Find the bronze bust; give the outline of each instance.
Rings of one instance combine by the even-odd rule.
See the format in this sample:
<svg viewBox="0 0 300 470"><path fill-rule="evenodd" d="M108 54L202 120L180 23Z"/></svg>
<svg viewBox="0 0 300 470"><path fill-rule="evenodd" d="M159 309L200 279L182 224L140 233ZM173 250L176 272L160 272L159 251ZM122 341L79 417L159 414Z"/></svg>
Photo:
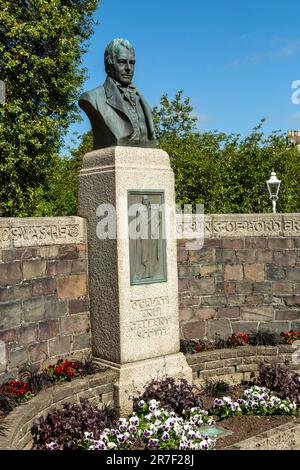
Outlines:
<svg viewBox="0 0 300 470"><path fill-rule="evenodd" d="M126 39L114 39L107 46L105 50L104 60L107 77L103 85L82 94L79 100L79 106L84 110L88 117L92 126L94 142L94 149L118 145L149 147L157 147L157 142L155 136L154 127L152 118L151 109L142 96L132 83L135 64L135 56L133 47Z"/></svg>

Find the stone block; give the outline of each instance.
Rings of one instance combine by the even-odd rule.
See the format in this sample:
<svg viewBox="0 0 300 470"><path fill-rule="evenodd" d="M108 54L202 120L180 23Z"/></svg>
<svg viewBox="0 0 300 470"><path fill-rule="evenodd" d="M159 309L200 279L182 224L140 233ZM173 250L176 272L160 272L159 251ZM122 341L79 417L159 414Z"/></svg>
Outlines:
<svg viewBox="0 0 300 470"><path fill-rule="evenodd" d="M33 296L38 296L54 294L57 290L56 279L55 279L51 277L43 277L45 278L33 279L32 284L32 290Z"/></svg>
<svg viewBox="0 0 300 470"><path fill-rule="evenodd" d="M228 301L226 296L222 295L212 295L210 296L205 296L201 297L200 303L201 307L206 306L219 307L226 306Z"/></svg>
<svg viewBox="0 0 300 470"><path fill-rule="evenodd" d="M236 257L238 265L239 264L252 264L256 262L256 255L255 250L240 250L236 252Z"/></svg>
<svg viewBox="0 0 300 470"><path fill-rule="evenodd" d="M59 253L59 246L53 245L51 246L42 246L38 248L38 256L45 259L54 259L58 257Z"/></svg>
<svg viewBox="0 0 300 470"><path fill-rule="evenodd" d="M70 299L74 298L85 297L87 292L87 278L86 274L80 274L78 275L62 276L57 279L58 295L60 299Z"/></svg>
<svg viewBox="0 0 300 470"><path fill-rule="evenodd" d="M253 288L253 284L251 282L247 281L238 281L240 282L236 282L235 287L236 285L236 293L239 294L248 294L252 293Z"/></svg>
<svg viewBox="0 0 300 470"><path fill-rule="evenodd" d="M13 302L11 303L2 303L0 309L0 331L3 330L12 329L19 326L21 324L22 312L22 306L20 302Z"/></svg>
<svg viewBox="0 0 300 470"><path fill-rule="evenodd" d="M193 250L188 252L189 260L190 263L200 263L204 264L209 263L215 264L216 258L216 250L213 248L203 248L199 250Z"/></svg>
<svg viewBox="0 0 300 470"><path fill-rule="evenodd" d="M224 367L225 364L223 360L218 360L216 361L210 361L205 363L206 370L217 369L223 367Z"/></svg>
<svg viewBox="0 0 300 470"><path fill-rule="evenodd" d="M24 320L27 322L36 322L44 318L45 312L45 299L42 297L24 301L23 304L23 312Z"/></svg>
<svg viewBox="0 0 300 470"><path fill-rule="evenodd" d="M217 369L207 370L200 372L199 378L204 380L213 378L214 377L218 377L224 375L230 374L234 374L235 372L235 367L222 367L224 368Z"/></svg>
<svg viewBox="0 0 300 470"><path fill-rule="evenodd" d="M216 252L216 262L222 264L227 263L231 263L231 264L236 262L236 254L234 250L224 249L217 249Z"/></svg>
<svg viewBox="0 0 300 470"><path fill-rule="evenodd" d="M217 314L218 318L239 318L240 316L240 307L222 307L224 308L219 308Z"/></svg>
<svg viewBox="0 0 300 470"><path fill-rule="evenodd" d="M244 364L242 365L237 365L237 372L254 372L258 370L258 365L256 364Z"/></svg>
<svg viewBox="0 0 300 470"><path fill-rule="evenodd" d="M242 305L246 303L246 296L244 295L238 294L240 295L232 295L228 296L228 304L231 306L238 306Z"/></svg>
<svg viewBox="0 0 300 470"><path fill-rule="evenodd" d="M23 260L32 259L37 257L37 252L38 252L37 248L27 247L23 247L25 248L19 248L15 250L15 259L18 260Z"/></svg>
<svg viewBox="0 0 300 470"><path fill-rule="evenodd" d="M28 361L28 356L27 349L25 348L19 348L8 352L10 353L9 354L9 368L12 369L15 367L26 364Z"/></svg>
<svg viewBox="0 0 300 470"><path fill-rule="evenodd" d="M287 269L287 279L293 281L300 282L300 268L296 268L292 269Z"/></svg>
<svg viewBox="0 0 300 470"><path fill-rule="evenodd" d="M200 364L204 363L204 364L211 361L218 361L220 358L220 353L219 349L214 351L202 352L191 355L195 358L195 363L199 363Z"/></svg>
<svg viewBox="0 0 300 470"><path fill-rule="evenodd" d="M0 264L0 287L4 287L10 285L14 285L20 282L21 282L22 278L21 263L19 262L12 262L8 263Z"/></svg>
<svg viewBox="0 0 300 470"><path fill-rule="evenodd" d="M48 318L58 318L63 316L67 314L68 310L68 301L57 300L56 296L51 296L46 298L45 303L45 317Z"/></svg>
<svg viewBox="0 0 300 470"><path fill-rule="evenodd" d="M48 343L49 342L45 341L44 342L40 342L29 346L28 351L29 349L29 357L31 362L44 361L49 355Z"/></svg>
<svg viewBox="0 0 300 470"><path fill-rule="evenodd" d="M2 260L4 263L8 263L13 261L16 260L16 250L14 249L8 249L6 250L2 250Z"/></svg>
<svg viewBox="0 0 300 470"><path fill-rule="evenodd" d="M6 343L11 343L16 341L17 337L17 330L15 329L11 329L7 330L0 330L0 341L2 341Z"/></svg>
<svg viewBox="0 0 300 470"><path fill-rule="evenodd" d="M206 320L212 318L214 318L216 315L216 309L207 307L207 308L192 307L193 316L196 318L202 320Z"/></svg>
<svg viewBox="0 0 300 470"><path fill-rule="evenodd" d="M185 279L179 278L178 281L178 291L181 292L188 292L189 290L189 279Z"/></svg>
<svg viewBox="0 0 300 470"><path fill-rule="evenodd" d="M10 287L12 286L9 286L5 287L0 287L0 302L5 302L9 301L16 300L14 297L14 288Z"/></svg>
<svg viewBox="0 0 300 470"><path fill-rule="evenodd" d="M235 322L235 321L231 323L231 324L233 332L234 333L240 332L251 333L254 331L257 331L258 326L258 322L257 321L241 322L243 321Z"/></svg>
<svg viewBox="0 0 300 470"><path fill-rule="evenodd" d="M81 349L90 348L91 346L91 335L88 333L81 333L83 334L75 335L73 337L72 351L81 350Z"/></svg>
<svg viewBox="0 0 300 470"><path fill-rule="evenodd" d="M263 304L265 300L265 299L264 295L257 293L256 293L246 296L246 298L245 302L248 306L249 304L256 305ZM271 303L273 302L268 302Z"/></svg>
<svg viewBox="0 0 300 470"><path fill-rule="evenodd" d="M62 259L68 259L72 260L74 259L78 259L79 250L77 245L61 245L63 246L59 246L59 258Z"/></svg>
<svg viewBox="0 0 300 470"><path fill-rule="evenodd" d="M259 263L272 263L273 257L273 251L269 250L264 250L262 251L258 250L257 252L256 250L256 261Z"/></svg>
<svg viewBox="0 0 300 470"><path fill-rule="evenodd" d="M188 340L193 339L203 338L205 335L205 321L191 321L193 322L188 322L181 325L183 336L183 338Z"/></svg>
<svg viewBox="0 0 300 470"><path fill-rule="evenodd" d="M244 276L245 280L260 282L264 281L264 268L265 268L264 264L263 264L253 263L255 264L244 265Z"/></svg>
<svg viewBox="0 0 300 470"><path fill-rule="evenodd" d="M222 272L222 265L220 264L209 264L207 265L203 265L199 266L200 270L200 276L203 277L210 275L208 276L213 276Z"/></svg>
<svg viewBox="0 0 300 470"><path fill-rule="evenodd" d="M251 321L266 320L270 320L274 319L274 311L272 306L268 306L262 305L263 306L258 306L244 305L246 306L241 306L240 313L241 311L241 318L244 320Z"/></svg>
<svg viewBox="0 0 300 470"><path fill-rule="evenodd" d="M275 320L296 320L300 319L300 309L297 309L293 310L275 310Z"/></svg>
<svg viewBox="0 0 300 470"><path fill-rule="evenodd" d="M241 250L243 249L245 245L245 240L242 238L240 238L228 239L225 238L221 240L221 247L225 249Z"/></svg>
<svg viewBox="0 0 300 470"><path fill-rule="evenodd" d="M294 244L294 240L291 238L283 237L281 238L271 237L269 238L268 239L268 248L270 248L272 250L291 249L293 249L295 245Z"/></svg>
<svg viewBox="0 0 300 470"><path fill-rule="evenodd" d="M89 314L74 314L71 316L65 316L67 317L61 319L61 332L65 334L65 333L72 334L81 333L90 331L90 318Z"/></svg>
<svg viewBox="0 0 300 470"><path fill-rule="evenodd" d="M300 293L299 295L295 295L287 296L283 297L284 302L282 302L284 306L284 304L288 306L289 307L299 307L300 303Z"/></svg>
<svg viewBox="0 0 300 470"><path fill-rule="evenodd" d="M69 336L60 336L49 340L49 355L52 356L57 356L63 354L67 354L71 352L71 342L72 338L70 334Z"/></svg>
<svg viewBox="0 0 300 470"><path fill-rule="evenodd" d="M102 404L108 405L109 404L113 404L114 402L114 396L113 392L107 392L109 393L104 393L100 396L100 400Z"/></svg>
<svg viewBox="0 0 300 470"><path fill-rule="evenodd" d="M180 279L184 279L188 280L192 278L193 275L195 275L199 274L200 270L200 267L197 265L180 265L182 266L178 266L178 278Z"/></svg>
<svg viewBox="0 0 300 470"><path fill-rule="evenodd" d="M237 349L231 349L227 350L221 350L220 353L220 357L221 359L236 358L237 356Z"/></svg>
<svg viewBox="0 0 300 470"><path fill-rule="evenodd" d="M179 298L179 302L180 308L182 308L190 306L199 306L200 302L200 298L199 296L195 296L191 297L190 295L186 295L184 296L180 296Z"/></svg>
<svg viewBox="0 0 300 470"><path fill-rule="evenodd" d="M289 281L285 281L284 280L280 281L276 281L272 282L272 291L275 295L279 295L283 294L292 293L293 291L293 283Z"/></svg>
<svg viewBox="0 0 300 470"><path fill-rule="evenodd" d="M278 354L278 347L276 346L263 346L259 348L259 354L265 356L273 355L271 356L273 356Z"/></svg>
<svg viewBox="0 0 300 470"><path fill-rule="evenodd" d="M24 346L37 341L37 328L36 324L31 324L26 326L22 325L18 330L18 341L19 345Z"/></svg>
<svg viewBox="0 0 300 470"><path fill-rule="evenodd" d="M47 275L52 276L54 276L62 274L69 274L71 273L72 265L72 261L70 260L52 260L47 262Z"/></svg>
<svg viewBox="0 0 300 470"><path fill-rule="evenodd" d="M287 250L283 251L275 251L273 254L273 261L275 265L279 266L283 266L292 267L296 265L297 258L297 254L296 250L290 251L291 250Z"/></svg>
<svg viewBox="0 0 300 470"><path fill-rule="evenodd" d="M31 279L41 277L45 275L46 273L46 261L44 260L38 259L36 260L31 260L23 261L23 278L26 279Z"/></svg>
<svg viewBox="0 0 300 470"><path fill-rule="evenodd" d="M233 265L227 264L224 269L224 277L225 281L236 280L236 281L243 280L243 266L241 265Z"/></svg>
<svg viewBox="0 0 300 470"><path fill-rule="evenodd" d="M217 282L216 285L216 292L219 293L227 295L234 294L235 294L236 290L236 284L235 282L227 281L225 282Z"/></svg>
<svg viewBox="0 0 300 470"><path fill-rule="evenodd" d="M221 338L226 339L231 336L232 332L230 321L227 319L218 319L216 320L207 320L207 337L210 339L214 339L216 335L220 335Z"/></svg>
<svg viewBox="0 0 300 470"><path fill-rule="evenodd" d="M246 237L245 242L245 248L248 249L265 249L267 246L267 239L263 237Z"/></svg>
<svg viewBox="0 0 300 470"><path fill-rule="evenodd" d="M38 327L39 325L39 337L40 341L48 340L49 339L59 335L60 330L59 325L59 320L44 320L46 321L39 322Z"/></svg>
<svg viewBox="0 0 300 470"><path fill-rule="evenodd" d="M72 264L71 273L74 274L87 273L87 259L85 258L80 258L82 259L74 260L73 259Z"/></svg>
<svg viewBox="0 0 300 470"><path fill-rule="evenodd" d="M179 317L180 321L187 321L191 320L193 316L193 312L191 307L184 307L179 310Z"/></svg>
<svg viewBox="0 0 300 470"><path fill-rule="evenodd" d="M178 246L177 251L177 258L178 262L187 262L188 260L188 250L183 247Z"/></svg>
<svg viewBox="0 0 300 470"><path fill-rule="evenodd" d="M89 308L88 298L83 298L81 299L75 299L69 300L69 313L72 314L80 313L84 312L88 312Z"/></svg>
<svg viewBox="0 0 300 470"><path fill-rule="evenodd" d="M244 359L242 358L234 357L236 358L233 358L225 359L224 364L226 366L235 366L240 365L242 364Z"/></svg>
<svg viewBox="0 0 300 470"><path fill-rule="evenodd" d="M263 282L257 282L253 283L253 292L255 293L259 293L266 294L270 293L272 288L272 284L271 281L265 281Z"/></svg>
<svg viewBox="0 0 300 470"><path fill-rule="evenodd" d="M215 292L215 285L214 278L210 277L204 277L206 278L201 278L199 279L195 278L190 281L190 290L191 294L205 295L210 294L214 294Z"/></svg>
<svg viewBox="0 0 300 470"><path fill-rule="evenodd" d="M22 283L14 286L14 296L15 300L26 300L31 298L32 296L32 286L30 281L22 281Z"/></svg>
<svg viewBox="0 0 300 470"><path fill-rule="evenodd" d="M270 330L268 331L279 333L285 331L289 331L289 329L290 323L287 321L271 321L269 322L261 322L259 325L259 329L262 330Z"/></svg>

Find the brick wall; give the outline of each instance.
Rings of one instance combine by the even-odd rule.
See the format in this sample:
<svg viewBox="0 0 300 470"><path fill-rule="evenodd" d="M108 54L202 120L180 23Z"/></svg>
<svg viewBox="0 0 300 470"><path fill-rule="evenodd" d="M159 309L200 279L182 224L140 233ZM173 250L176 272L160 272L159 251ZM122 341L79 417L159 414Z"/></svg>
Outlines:
<svg viewBox="0 0 300 470"><path fill-rule="evenodd" d="M182 240L178 241L179 302L180 309L181 336L187 339L208 337L213 338L216 333L227 339L233 332L244 331L248 332L260 329L269 329L280 332L284 330L295 329L300 330L300 214L262 214L260 215L223 215L205 216L204 246L200 249L195 244Z"/></svg>
<svg viewBox="0 0 300 470"><path fill-rule="evenodd" d="M90 326L87 283L87 256L84 220L76 217L46 218L0 219L0 384L11 377L16 377L20 368L29 363L37 370L42 366L61 356L75 357L81 359L90 352Z"/></svg>

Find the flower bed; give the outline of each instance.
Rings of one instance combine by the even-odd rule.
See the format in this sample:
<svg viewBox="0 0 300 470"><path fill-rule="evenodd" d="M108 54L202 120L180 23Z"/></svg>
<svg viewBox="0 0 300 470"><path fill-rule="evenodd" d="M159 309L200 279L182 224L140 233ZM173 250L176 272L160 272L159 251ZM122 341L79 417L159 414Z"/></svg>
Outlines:
<svg viewBox="0 0 300 470"><path fill-rule="evenodd" d="M219 335L215 335L214 339L211 340L205 339L181 340L181 348L182 352L191 354L199 352L215 350L215 349L232 348L249 345L256 346L273 346L281 344L287 344L292 345L295 341L300 340L300 332L291 330L290 332L281 332L280 335L265 330L254 332L250 334L243 332L234 333L226 340L222 339Z"/></svg>

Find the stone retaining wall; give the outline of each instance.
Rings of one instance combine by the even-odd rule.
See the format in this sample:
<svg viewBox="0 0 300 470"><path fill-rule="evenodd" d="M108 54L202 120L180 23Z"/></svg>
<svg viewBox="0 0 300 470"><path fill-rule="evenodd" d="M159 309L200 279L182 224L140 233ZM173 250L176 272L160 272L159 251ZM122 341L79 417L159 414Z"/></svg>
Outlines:
<svg viewBox="0 0 300 470"><path fill-rule="evenodd" d="M59 407L66 402L79 403L80 398L85 398L97 404L106 404L110 403L114 407L114 383L117 377L115 373L110 371L106 371L82 378L69 383L61 383L44 390L24 404L19 406L9 414L1 424L4 428L4 432L0 434L0 450L19 450L31 448L32 437L30 432L33 420L43 415L44 416L52 409Z"/></svg>
<svg viewBox="0 0 300 470"><path fill-rule="evenodd" d="M300 330L300 214L221 215L205 216L204 245L199 248L199 240L195 242L184 240L178 240L179 303L180 307L181 337L187 339L208 337L213 338L216 333L227 339L232 333L241 331L248 332L260 329L268 329L279 332L293 329Z"/></svg>
<svg viewBox="0 0 300 470"><path fill-rule="evenodd" d="M77 217L55 218L0 218L0 384L13 377L17 377L19 369L29 362L36 370L53 359L63 356L74 357L81 359L90 352L90 325L87 284L87 257L85 220Z"/></svg>
<svg viewBox="0 0 300 470"><path fill-rule="evenodd" d="M292 422L286 423L279 426L237 443L224 449L225 450L300 450L300 418L298 417Z"/></svg>
<svg viewBox="0 0 300 470"><path fill-rule="evenodd" d="M193 371L193 378L196 384L200 384L208 380L218 378L227 381L231 384L238 384L243 380L250 380L258 369L258 365L261 361L267 364L275 363L279 363L283 364L285 360L288 360L292 369L296 370L300 370L300 364L293 364L292 359L292 354L297 350L290 345L279 345L277 346L260 346L256 347L250 346L245 346L229 349L224 349L208 351L191 354L186 355L187 361Z"/></svg>

